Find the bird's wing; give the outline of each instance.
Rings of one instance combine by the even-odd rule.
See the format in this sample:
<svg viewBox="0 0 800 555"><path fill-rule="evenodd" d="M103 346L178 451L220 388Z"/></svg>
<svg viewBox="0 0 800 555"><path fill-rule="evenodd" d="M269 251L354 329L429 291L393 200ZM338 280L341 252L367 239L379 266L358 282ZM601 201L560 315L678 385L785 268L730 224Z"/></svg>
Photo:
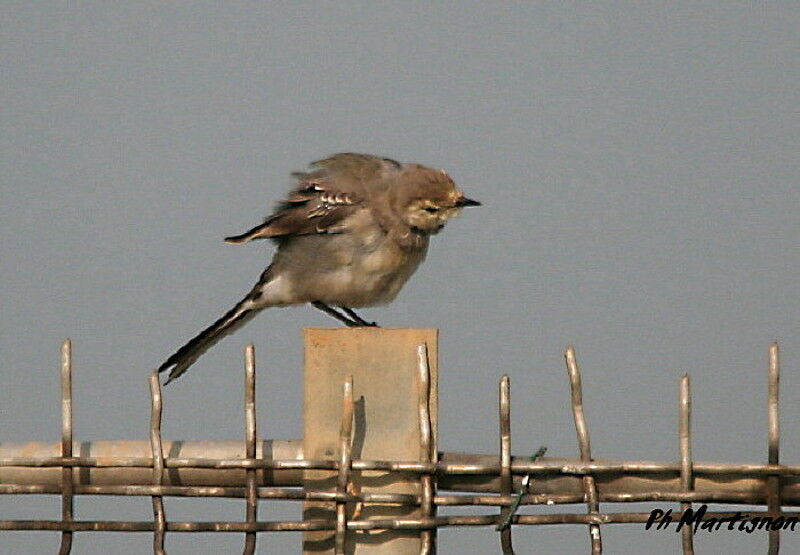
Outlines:
<svg viewBox="0 0 800 555"><path fill-rule="evenodd" d="M340 232L342 222L363 207L370 194L370 189L378 186L384 173L399 170L400 164L392 160L361 154L343 153L313 163L311 172L299 172L292 174L298 181L285 200L279 204L275 212L261 224L242 234L226 238L229 243L244 243L256 239L273 238L278 239L290 236Z"/></svg>

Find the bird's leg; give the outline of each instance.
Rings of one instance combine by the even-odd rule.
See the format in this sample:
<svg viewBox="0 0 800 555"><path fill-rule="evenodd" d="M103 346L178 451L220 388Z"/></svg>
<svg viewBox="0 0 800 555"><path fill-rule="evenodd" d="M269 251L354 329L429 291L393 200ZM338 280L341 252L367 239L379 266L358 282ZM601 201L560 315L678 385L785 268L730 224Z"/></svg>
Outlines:
<svg viewBox="0 0 800 555"><path fill-rule="evenodd" d="M354 321L360 326L369 327L379 327L376 322L368 322L364 320L353 310L347 307L341 307L342 310Z"/></svg>
<svg viewBox="0 0 800 555"><path fill-rule="evenodd" d="M342 322L349 327L359 327L363 325L356 321L351 319L344 315L340 313L332 307L326 304L321 301L313 301L311 304L316 308L326 313Z"/></svg>

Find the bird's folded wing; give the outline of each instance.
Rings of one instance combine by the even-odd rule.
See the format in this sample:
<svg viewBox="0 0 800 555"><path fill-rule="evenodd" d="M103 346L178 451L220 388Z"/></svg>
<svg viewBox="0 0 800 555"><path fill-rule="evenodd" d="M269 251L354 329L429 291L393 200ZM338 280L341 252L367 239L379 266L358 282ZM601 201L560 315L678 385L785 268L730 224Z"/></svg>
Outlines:
<svg viewBox="0 0 800 555"><path fill-rule="evenodd" d="M272 238L279 238L291 236L340 232L342 222L360 208L358 200L351 204L327 202L320 200L302 203L295 203L271 216L263 223L242 234L225 238L226 242L237 244L259 239Z"/></svg>
<svg viewBox="0 0 800 555"><path fill-rule="evenodd" d="M299 172L292 174L299 182L289 193L285 201L279 204L274 214L259 225L242 234L225 238L227 242L236 244L258 239L271 238L277 239L290 236L340 232L342 222L362 208L369 195L368 187L377 187L383 173L397 171L401 166L392 160L366 155L346 153L315 162L311 172Z"/></svg>

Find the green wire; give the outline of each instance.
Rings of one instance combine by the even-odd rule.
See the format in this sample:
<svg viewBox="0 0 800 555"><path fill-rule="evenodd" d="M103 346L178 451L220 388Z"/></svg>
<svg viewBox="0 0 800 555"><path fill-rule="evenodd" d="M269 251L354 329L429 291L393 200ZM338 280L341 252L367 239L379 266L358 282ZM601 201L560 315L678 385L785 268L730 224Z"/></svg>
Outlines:
<svg viewBox="0 0 800 555"><path fill-rule="evenodd" d="M496 531L502 531L510 526L524 495L528 493L530 485L531 476L528 474L523 478L520 490L511 505L508 513L504 521L496 526ZM542 446L530 457L530 461L534 462L545 454L548 447Z"/></svg>

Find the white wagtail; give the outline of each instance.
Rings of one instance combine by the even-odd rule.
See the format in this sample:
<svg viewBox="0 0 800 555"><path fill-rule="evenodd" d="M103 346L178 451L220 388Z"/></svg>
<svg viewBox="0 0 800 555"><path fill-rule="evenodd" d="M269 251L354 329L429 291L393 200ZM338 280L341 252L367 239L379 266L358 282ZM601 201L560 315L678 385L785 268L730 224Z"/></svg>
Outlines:
<svg viewBox="0 0 800 555"><path fill-rule="evenodd" d="M246 323L264 308L309 303L350 326L370 326L352 309L391 302L425 257L430 236L439 232L447 221L467 206L478 206L479 202L466 198L445 171L365 154L341 153L311 164L311 171L294 173L297 183L288 196L263 223L240 235L226 238L229 243L243 243L257 239L271 238L278 245L271 263L250 292L227 313L177 351L159 368L159 372L169 371L167 383L179 377L211 346Z"/></svg>

